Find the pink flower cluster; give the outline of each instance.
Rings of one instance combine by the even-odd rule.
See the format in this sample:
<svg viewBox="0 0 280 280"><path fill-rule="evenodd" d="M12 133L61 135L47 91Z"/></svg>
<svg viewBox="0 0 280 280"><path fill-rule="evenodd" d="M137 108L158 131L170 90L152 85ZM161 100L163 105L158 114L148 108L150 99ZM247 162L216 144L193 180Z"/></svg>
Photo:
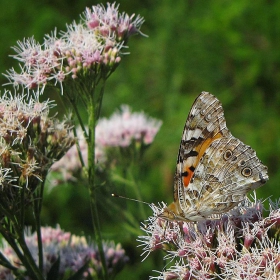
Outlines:
<svg viewBox="0 0 280 280"><path fill-rule="evenodd" d="M134 14L130 16L125 13L120 14L118 11L119 5L116 6L114 2L111 6L108 2L106 10L103 5L92 6L92 9L87 9L85 13L85 20L89 28L96 30L100 34L105 37L112 36L118 41L126 41L127 38L135 34L139 33L141 34L139 27L143 24L144 21L143 18L138 15L133 21Z"/></svg>
<svg viewBox="0 0 280 280"><path fill-rule="evenodd" d="M96 128L96 140L99 146L106 148L107 147L127 147L131 145L133 141L147 145L151 144L160 127L162 123L161 121L151 118L147 116L142 112L133 113L128 105L121 105L121 112L115 112L109 119L103 118L100 119Z"/></svg>
<svg viewBox="0 0 280 280"><path fill-rule="evenodd" d="M62 230L57 226L56 228L46 227L42 227L41 231L43 247L43 251L44 267L43 266L44 275L46 275L59 256L60 260L59 275L62 280L64 275L72 275L76 272L88 262L90 263L84 273L84 277L78 279L95 279L99 274L101 270L101 265L100 256L96 246L88 243L85 237L76 236ZM103 242L103 246L109 275L112 275L122 269L128 259L120 244L115 245L113 242ZM12 265L22 271L24 271L24 267L20 263L16 255L10 246L4 241L1 252ZM25 235L25 239L28 247L35 261L38 265L38 252L37 237L36 233L31 234L28 230ZM5 267L0 266L0 279L16 279L13 275L12 271Z"/></svg>
<svg viewBox="0 0 280 280"><path fill-rule="evenodd" d="M280 276L280 245L279 241L280 219L280 214L279 203L272 203L270 200L270 209L267 217L264 217L264 210L262 202L255 199L252 203L248 200L231 211L219 217L195 223L176 221L172 222L163 220L158 217L165 205L158 207L151 205L155 215L147 220L147 224L142 229L148 235L140 236L139 240L142 244L146 257L154 250L163 250L167 252L165 260L169 261L169 267L158 276L150 278L154 279L242 279L278 279Z"/></svg>
<svg viewBox="0 0 280 280"><path fill-rule="evenodd" d="M96 129L95 164L102 171L108 160L115 160L118 158L111 158L117 156L118 153L111 152L112 150L120 147L135 150L133 145L140 146L147 146L152 143L162 123L161 121L149 117L142 112L137 112L133 113L128 105L122 105L121 110L114 113L109 119L105 118L101 118L98 122ZM82 169L76 145L75 145L71 148L70 148L63 158L53 164L51 170L58 173L59 171L61 179L56 177L55 181L51 179L53 185L57 185L60 181L76 180L75 173ZM79 127L77 130L78 141L82 157L86 166L87 164L87 156L88 150L87 142L82 131ZM126 153L127 158L130 153Z"/></svg>
<svg viewBox="0 0 280 280"><path fill-rule="evenodd" d="M139 15L133 21L134 15L130 16L125 13L120 14L118 11L118 5L108 3L106 8L102 5L93 6L92 9L86 9L79 24L75 22L67 26L67 32L62 32L59 38L55 30L51 35L46 35L43 44L37 43L33 37L18 42L18 46L13 47L17 54L12 56L20 62L21 72L19 73L13 69L7 71L6 76L14 86L22 85L28 88L33 88L39 86L44 86L50 83L51 85L62 84L67 78L74 79L78 77L88 77L93 74L96 80L99 75L106 76L120 62L123 48L125 43L130 36L137 33L141 34L140 28L144 21Z"/></svg>

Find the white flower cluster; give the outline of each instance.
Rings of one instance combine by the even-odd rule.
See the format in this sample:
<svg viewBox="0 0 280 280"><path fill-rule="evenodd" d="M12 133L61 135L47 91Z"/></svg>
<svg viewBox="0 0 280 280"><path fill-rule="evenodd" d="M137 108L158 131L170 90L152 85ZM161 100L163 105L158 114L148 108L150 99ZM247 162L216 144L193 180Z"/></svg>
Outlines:
<svg viewBox="0 0 280 280"><path fill-rule="evenodd" d="M121 105L121 112L115 112L109 119L103 118L100 119L96 128L96 140L99 145L103 147L127 147L132 144L132 141L141 142L146 145L148 145L152 143L162 123L161 121L151 118L147 116L142 112L137 112L133 113L128 105Z"/></svg>

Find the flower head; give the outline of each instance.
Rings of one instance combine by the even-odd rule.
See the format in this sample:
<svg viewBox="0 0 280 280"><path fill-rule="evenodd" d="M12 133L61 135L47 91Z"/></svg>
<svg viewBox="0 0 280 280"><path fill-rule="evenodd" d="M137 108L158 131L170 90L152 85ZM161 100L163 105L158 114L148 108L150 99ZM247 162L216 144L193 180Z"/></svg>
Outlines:
<svg viewBox="0 0 280 280"><path fill-rule="evenodd" d="M14 47L16 53L13 57L19 61L21 72L19 73L13 69L7 71L6 76L14 86L22 85L27 88L42 87L48 85L60 85L61 89L63 83L73 81L79 77L91 80L95 83L99 80L107 77L117 67L121 60L123 54L122 50L129 37L134 34L141 33L140 28L144 21L139 15L134 20L134 15L130 16L125 13L119 13L118 9L118 5L108 3L107 9L102 5L93 6L92 9L87 8L83 14L79 23L74 22L71 24L67 25L67 30L58 34L56 30L51 34L45 36L43 44L37 43L33 37L22 41L18 41L18 45Z"/></svg>
<svg viewBox="0 0 280 280"><path fill-rule="evenodd" d="M134 14L130 16L125 13L119 13L118 9L119 5L118 6L115 2L111 4L107 2L107 9L102 5L93 6L92 9L87 8L84 14L85 18L85 22L86 22L89 28L95 30L99 34L106 36L110 35L118 41L126 41L127 38L135 34L140 33L140 28L144 21L144 19L138 15L134 20L135 15Z"/></svg>
<svg viewBox="0 0 280 280"><path fill-rule="evenodd" d="M131 161L137 152L142 153L144 148L150 146L160 127L162 122L158 120L149 117L142 112L133 113L128 105L122 105L121 110L114 113L109 119L105 118L99 119L96 130L95 161L97 168L101 171L106 169L103 167L119 160L119 151L116 151L120 148L125 155L123 158L127 160ZM61 159L52 165L51 170L57 173L60 173L59 178L52 180L52 185L56 185L61 181L76 180L76 176L82 169L81 163L76 145L74 145ZM81 128L77 128L77 138L83 162L87 165L88 147L87 141Z"/></svg>
<svg viewBox="0 0 280 280"><path fill-rule="evenodd" d="M162 123L161 121L147 116L147 115L142 112L132 112L131 108L127 105L122 105L121 110L114 113L108 118L103 118L99 119L96 129L96 143L104 152L106 154L107 162L111 167L122 166L126 168L132 163L135 162L139 163L146 149L153 141Z"/></svg>
<svg viewBox="0 0 280 280"><path fill-rule="evenodd" d="M68 121L59 122L57 119L48 117L50 108L54 106L54 103L48 100L43 102L39 102L38 98L29 97L22 95L13 95L8 91L6 91L0 98L0 150L1 158L0 162L1 192L0 201L8 200L12 203L18 193L19 188L26 188L25 194L30 195L35 189L40 181L44 180L49 169L53 162L61 157L74 143L74 138L69 135L71 127Z"/></svg>
<svg viewBox="0 0 280 280"><path fill-rule="evenodd" d="M96 140L99 145L105 148L108 147L128 147L135 142L146 146L152 143L162 123L161 121L151 118L147 116L142 112L136 113L132 113L131 108L127 105L122 105L120 111L114 113L109 119L103 118L100 119L96 128Z"/></svg>
<svg viewBox="0 0 280 280"><path fill-rule="evenodd" d="M88 242L83 236L76 236L64 231L58 226L56 228L48 227L42 227L41 232L43 248L43 254L44 264L43 271L45 276L59 257L60 259L59 274L61 280L65 274L66 275L73 274L88 263L87 268L84 273L84 277L78 279L95 279L99 274L101 270L101 261L97 246ZM115 245L113 242L103 242L103 247L105 255L108 272L113 275L121 270L128 260L126 255L120 244ZM25 234L25 239L28 247L36 263L38 264L38 251L37 234L27 230ZM25 271L12 248L4 241L2 247L1 252L11 264L20 270ZM12 271L0 265L0 280L2 276L8 277L12 277Z"/></svg>
<svg viewBox="0 0 280 280"><path fill-rule="evenodd" d="M275 221L278 220L279 213L278 204L270 202L270 210L266 218L263 214L264 209L261 201L254 200L252 202L247 199L245 202L239 205L234 209L218 218L216 217L211 220L200 221L195 224L190 222L166 221L158 217L165 205L157 207L154 205L150 205L155 214L147 220L147 225L141 228L148 234L139 238L146 255L155 250L161 249L167 252L165 259L169 260L170 264L166 271L162 272L156 279L267 279L278 279L280 274L279 270L280 250L280 245L278 237L279 231L279 227Z"/></svg>

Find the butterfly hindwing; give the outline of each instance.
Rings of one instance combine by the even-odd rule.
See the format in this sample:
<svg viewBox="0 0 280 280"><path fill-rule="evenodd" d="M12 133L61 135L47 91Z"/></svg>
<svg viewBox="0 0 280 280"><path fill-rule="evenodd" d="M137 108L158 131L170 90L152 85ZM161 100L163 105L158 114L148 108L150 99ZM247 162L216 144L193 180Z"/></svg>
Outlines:
<svg viewBox="0 0 280 280"><path fill-rule="evenodd" d="M192 181L189 185L185 197L186 201L194 198L191 198L192 190L200 190L196 198L196 210L202 213L206 216L216 213L222 213L227 211L243 200L247 192L260 186L266 181L262 179L262 173L266 174L266 169L257 157L255 151L250 147L241 142L241 141L233 136L229 138L222 138L212 143L206 151L206 154L201 159L198 165ZM189 211L186 207L185 214Z"/></svg>

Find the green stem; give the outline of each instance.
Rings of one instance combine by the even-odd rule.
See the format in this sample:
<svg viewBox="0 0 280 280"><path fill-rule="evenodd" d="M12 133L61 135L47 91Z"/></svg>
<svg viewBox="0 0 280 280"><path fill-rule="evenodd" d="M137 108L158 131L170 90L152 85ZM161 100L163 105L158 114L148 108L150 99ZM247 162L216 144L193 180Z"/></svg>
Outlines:
<svg viewBox="0 0 280 280"><path fill-rule="evenodd" d="M82 167L85 167L84 159L83 159L81 150L80 146L79 141L76 141L76 146L78 153L79 159ZM73 129L73 132L76 139L78 139L77 136L77 131L75 126ZM83 131L84 137L86 137L87 133L88 132Z"/></svg>
<svg viewBox="0 0 280 280"><path fill-rule="evenodd" d="M6 257L0 252L0 265L5 267L13 271L13 273L17 274L17 272L18 268L12 265Z"/></svg>
<svg viewBox="0 0 280 280"><path fill-rule="evenodd" d="M88 108L89 119L88 122L89 129L88 146L88 170L89 182L90 204L91 208L92 220L95 232L94 231L95 236L95 240L97 244L99 251L101 259L103 272L103 279L106 280L108 279L108 275L105 256L102 243L102 238L100 228L98 213L97 208L97 204L95 186L95 127L96 123L95 116L95 104L94 97L92 96L89 103Z"/></svg>
<svg viewBox="0 0 280 280"><path fill-rule="evenodd" d="M26 187L25 183L21 188L20 205L20 211L18 217L14 216L10 216L11 228L10 225L6 235L4 235L2 231L1 232L5 238L9 243L15 251L18 256L32 278L34 277L39 280L43 280L44 278L41 271L35 262L29 249L25 241L24 233L25 221L25 197ZM18 244L14 240L9 234L9 232L13 232L11 230L15 232ZM21 249L20 251L19 246Z"/></svg>
<svg viewBox="0 0 280 280"><path fill-rule="evenodd" d="M36 276L35 279L42 280L44 280L42 273L36 264L29 250L29 249L26 244L24 236L24 232L22 232L19 236L18 241L22 250L24 253L24 257L29 265L31 269L32 274L33 274Z"/></svg>
<svg viewBox="0 0 280 280"><path fill-rule="evenodd" d="M33 204L34 209L34 213L36 225L36 230L38 246L38 250L39 268L42 272L43 270L43 261L44 263L43 256L43 249L41 231L41 221L40 217L42 206L43 197L44 185L45 181L43 181L40 186L40 188L38 185L37 195L34 195L34 206Z"/></svg>
<svg viewBox="0 0 280 280"><path fill-rule="evenodd" d="M18 245L15 240L15 239L9 232L6 228L1 225L0 226L0 231L2 235L9 244L13 249L17 255L23 265L26 269L32 279L44 280L44 278L41 272L38 268L27 246L25 242L23 228L19 228L16 224L13 223L13 227L18 237L17 240L22 250L23 251L20 250Z"/></svg>
<svg viewBox="0 0 280 280"><path fill-rule="evenodd" d="M21 210L20 211L20 220L19 218L20 223L20 227L23 231L25 224L25 196L26 186L22 186L21 194L20 201L21 199L20 206Z"/></svg>
<svg viewBox="0 0 280 280"><path fill-rule="evenodd" d="M98 118L99 120L101 110L103 97L105 89L105 80L104 80L101 88L100 93L98 96L98 98L96 104L97 105L96 112L96 121L98 121Z"/></svg>
<svg viewBox="0 0 280 280"><path fill-rule="evenodd" d="M135 179L133 171L135 171L135 167L134 169L133 166L129 166L128 169L127 175L129 180L130 181L135 193L136 197L139 201L143 201L142 199L141 192L139 190L139 186ZM140 212L143 220L145 220L147 216L145 211L143 203L139 203Z"/></svg>
<svg viewBox="0 0 280 280"><path fill-rule="evenodd" d="M68 99L72 106L75 112L75 114L77 117L80 125L84 133L84 136L87 137L87 133L85 128L84 123L79 113L79 111L76 105L76 104L75 100L71 99L71 97L67 95Z"/></svg>

